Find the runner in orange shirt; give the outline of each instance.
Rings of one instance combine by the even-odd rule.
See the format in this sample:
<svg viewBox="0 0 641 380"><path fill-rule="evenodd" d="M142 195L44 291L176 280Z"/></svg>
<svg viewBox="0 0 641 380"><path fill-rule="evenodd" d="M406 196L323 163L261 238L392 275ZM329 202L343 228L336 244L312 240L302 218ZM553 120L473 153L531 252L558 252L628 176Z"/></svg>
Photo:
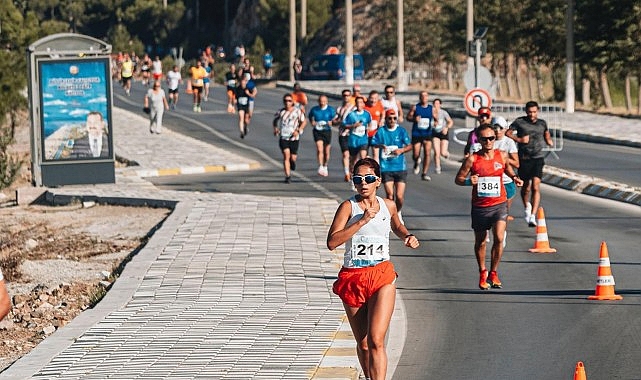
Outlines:
<svg viewBox="0 0 641 380"><path fill-rule="evenodd" d="M302 90L301 86L299 83L295 83L293 88L292 97L294 102L294 106L297 108L301 109L304 114L305 112L305 108L308 102L307 96L306 95Z"/></svg>
<svg viewBox="0 0 641 380"><path fill-rule="evenodd" d="M372 156L378 163L379 157L378 146L373 146L371 143L373 137L376 133L379 126L383 124L383 119L385 110L381 101L380 100L378 91L372 90L369 94L368 99L365 105L365 109L371 114L372 120L367 131L368 137L369 146L372 151Z"/></svg>

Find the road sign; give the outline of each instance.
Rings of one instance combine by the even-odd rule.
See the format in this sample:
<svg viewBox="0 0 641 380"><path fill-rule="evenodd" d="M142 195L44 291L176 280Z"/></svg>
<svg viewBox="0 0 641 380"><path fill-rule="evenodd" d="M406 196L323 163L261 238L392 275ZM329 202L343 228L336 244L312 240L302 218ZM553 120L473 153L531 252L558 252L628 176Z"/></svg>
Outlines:
<svg viewBox="0 0 641 380"><path fill-rule="evenodd" d="M479 73L478 84L475 84L475 75L476 75L474 67L469 68L464 74L463 80L466 90L470 90L479 87L489 91L491 87L493 80L491 72L486 68L480 65L479 69Z"/></svg>
<svg viewBox="0 0 641 380"><path fill-rule="evenodd" d="M489 92L481 88L475 88L470 90L465 94L464 101L464 106L469 115L474 117L478 117L478 109L482 107L491 107L492 101Z"/></svg>

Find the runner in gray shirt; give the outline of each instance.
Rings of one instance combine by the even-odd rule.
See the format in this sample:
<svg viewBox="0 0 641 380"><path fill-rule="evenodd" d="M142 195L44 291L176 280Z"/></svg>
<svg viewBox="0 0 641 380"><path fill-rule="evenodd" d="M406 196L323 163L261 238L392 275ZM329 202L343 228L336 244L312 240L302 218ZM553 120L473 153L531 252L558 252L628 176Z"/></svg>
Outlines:
<svg viewBox="0 0 641 380"><path fill-rule="evenodd" d="M525 209L525 219L530 227L536 227L536 216L540 203L541 198L540 191L540 185L543 171L545 154L543 150L545 144L552 147L553 143L546 121L538 118L538 113L539 107L537 102L530 101L525 104L526 115L518 118L510 125L510 129L505 134L514 140L518 145L518 151L520 163L519 172L519 176L524 183L521 189L521 196Z"/></svg>

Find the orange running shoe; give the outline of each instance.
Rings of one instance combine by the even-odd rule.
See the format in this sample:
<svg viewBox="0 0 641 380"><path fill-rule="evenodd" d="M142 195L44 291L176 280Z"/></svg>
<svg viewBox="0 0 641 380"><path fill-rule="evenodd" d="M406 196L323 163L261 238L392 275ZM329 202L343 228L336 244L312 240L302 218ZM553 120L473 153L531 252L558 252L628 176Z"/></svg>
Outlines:
<svg viewBox="0 0 641 380"><path fill-rule="evenodd" d="M489 270L485 269L481 271L480 270L479 288L482 290L489 290L491 285L487 282L488 276L488 271Z"/></svg>
<svg viewBox="0 0 641 380"><path fill-rule="evenodd" d="M492 288L501 288L502 286L502 284L500 280L496 271L491 271L489 275L489 279L488 281Z"/></svg>

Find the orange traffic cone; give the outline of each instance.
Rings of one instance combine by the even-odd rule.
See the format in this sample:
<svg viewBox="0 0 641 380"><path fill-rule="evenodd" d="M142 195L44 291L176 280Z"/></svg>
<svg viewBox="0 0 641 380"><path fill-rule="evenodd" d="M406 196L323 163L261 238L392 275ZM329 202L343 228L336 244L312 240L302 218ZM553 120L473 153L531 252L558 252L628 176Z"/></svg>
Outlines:
<svg viewBox="0 0 641 380"><path fill-rule="evenodd" d="M585 371L584 364L583 362L579 361L576 365L575 369L574 380L587 380Z"/></svg>
<svg viewBox="0 0 641 380"><path fill-rule="evenodd" d="M604 240L600 248L600 254L598 271L597 276L597 283L595 293L596 294L587 298L591 300L621 300L622 296L614 294L615 281L611 271L607 246Z"/></svg>
<svg viewBox="0 0 641 380"><path fill-rule="evenodd" d="M548 239L547 229L545 219L543 207L539 207L537 211L537 215L536 238L534 247L529 249L530 252L539 253L555 253L556 249L550 247Z"/></svg>

